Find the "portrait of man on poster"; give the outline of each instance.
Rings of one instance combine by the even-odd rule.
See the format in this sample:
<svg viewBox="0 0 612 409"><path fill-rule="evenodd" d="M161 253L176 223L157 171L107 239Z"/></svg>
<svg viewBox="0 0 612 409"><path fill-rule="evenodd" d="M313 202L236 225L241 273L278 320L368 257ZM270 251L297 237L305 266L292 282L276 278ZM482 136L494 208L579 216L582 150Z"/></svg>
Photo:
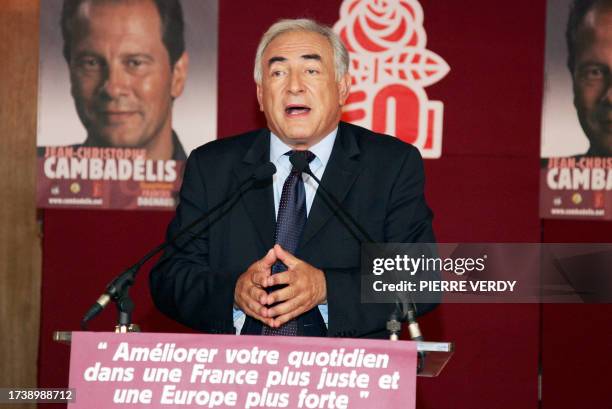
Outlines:
<svg viewBox="0 0 612 409"><path fill-rule="evenodd" d="M182 95L188 72L189 58L185 48L183 13L179 0L139 0L125 1L103 0L65 0L62 8L61 25L63 40L63 53L70 72L71 93L79 117L88 134L82 146L133 148L145 150L147 159L186 160L185 151L172 127L172 111L174 100Z"/></svg>
<svg viewBox="0 0 612 409"><path fill-rule="evenodd" d="M586 156L612 156L612 0L575 0L571 5L566 34L568 49L568 67L572 76L574 103L580 124L590 143Z"/></svg>

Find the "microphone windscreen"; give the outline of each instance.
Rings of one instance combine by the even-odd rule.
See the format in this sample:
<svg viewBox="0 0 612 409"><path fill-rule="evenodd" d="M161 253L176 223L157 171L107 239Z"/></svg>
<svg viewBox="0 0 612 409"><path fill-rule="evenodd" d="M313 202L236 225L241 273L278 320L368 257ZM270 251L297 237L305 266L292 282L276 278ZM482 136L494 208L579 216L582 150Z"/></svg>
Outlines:
<svg viewBox="0 0 612 409"><path fill-rule="evenodd" d="M271 162L267 162L256 169L253 174L253 178L258 181L261 181L270 177L274 174L276 173L276 169L275 165Z"/></svg>

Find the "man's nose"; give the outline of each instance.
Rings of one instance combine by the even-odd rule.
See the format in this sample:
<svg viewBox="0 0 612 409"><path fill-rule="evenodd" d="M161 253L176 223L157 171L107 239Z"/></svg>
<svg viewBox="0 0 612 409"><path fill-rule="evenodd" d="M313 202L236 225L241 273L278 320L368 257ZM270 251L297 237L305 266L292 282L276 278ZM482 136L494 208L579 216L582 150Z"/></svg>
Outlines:
<svg viewBox="0 0 612 409"><path fill-rule="evenodd" d="M129 75L121 64L108 64L100 91L102 95L110 99L114 99L126 95L129 89Z"/></svg>
<svg viewBox="0 0 612 409"><path fill-rule="evenodd" d="M602 102L608 106L612 106L612 79L609 75L608 78L606 82L604 91L602 97Z"/></svg>
<svg viewBox="0 0 612 409"><path fill-rule="evenodd" d="M300 93L304 91L304 87L303 80L302 76L300 72L292 71L289 75L289 80L288 89L290 93L294 93L295 94Z"/></svg>

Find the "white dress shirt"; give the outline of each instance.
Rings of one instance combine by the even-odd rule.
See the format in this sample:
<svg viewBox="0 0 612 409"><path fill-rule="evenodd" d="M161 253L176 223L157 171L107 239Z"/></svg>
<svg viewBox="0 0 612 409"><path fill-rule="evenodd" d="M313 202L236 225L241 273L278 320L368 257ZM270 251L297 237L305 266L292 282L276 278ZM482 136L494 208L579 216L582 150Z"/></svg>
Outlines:
<svg viewBox="0 0 612 409"><path fill-rule="evenodd" d="M273 177L273 186L275 213L277 216L283 186L286 179L290 174L292 167L288 155L284 154L294 149L280 140L277 136L272 133L270 135L270 161L275 165L277 170ZM337 133L337 128L308 150L316 156L310 164L310 168L313 173L320 181L322 177L330 157ZM306 199L306 210L308 216L315 197L318 186L316 181L308 175L303 172L302 177L304 183ZM234 326L238 335L244 325L245 315L241 309L234 308L233 314ZM318 307L326 326L328 326L328 308L327 304L320 304Z"/></svg>

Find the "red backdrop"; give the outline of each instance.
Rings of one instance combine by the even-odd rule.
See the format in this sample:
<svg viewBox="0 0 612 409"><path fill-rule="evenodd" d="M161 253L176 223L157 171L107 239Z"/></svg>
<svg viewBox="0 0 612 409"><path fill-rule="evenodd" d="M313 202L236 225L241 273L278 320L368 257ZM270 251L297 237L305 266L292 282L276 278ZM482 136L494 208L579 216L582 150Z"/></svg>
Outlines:
<svg viewBox="0 0 612 409"><path fill-rule="evenodd" d="M443 57L452 69L444 80L426 89L430 99L444 102L443 157L426 162L428 200L434 211L436 232L440 242L568 242L575 241L612 242L612 223L543 221L538 218L538 173L545 20L545 1L516 0L501 10L498 2L475 0L469 2L422 0L429 49ZM611 306L465 305L444 305L421 321L427 339L455 341L457 351L440 379L419 379L418 408L538 408L538 369L543 366L543 408L574 408L586 402L592 407L608 407L610 403L605 367L611 356L602 346L612 344L609 320ZM69 347L50 342L53 330L77 330L80 318L110 279L161 240L171 213L155 212L88 211L46 210L44 216L42 313L39 374L40 386L66 386ZM338 19L340 1L220 1L219 70L219 135L228 136L265 124L257 108L251 67L258 39L269 25L281 17L311 17L331 25ZM148 265L131 291L137 306L133 319L147 331L183 331L187 330L163 317L152 306L147 287ZM114 324L115 313L111 307L90 326L95 330L110 330Z"/></svg>

